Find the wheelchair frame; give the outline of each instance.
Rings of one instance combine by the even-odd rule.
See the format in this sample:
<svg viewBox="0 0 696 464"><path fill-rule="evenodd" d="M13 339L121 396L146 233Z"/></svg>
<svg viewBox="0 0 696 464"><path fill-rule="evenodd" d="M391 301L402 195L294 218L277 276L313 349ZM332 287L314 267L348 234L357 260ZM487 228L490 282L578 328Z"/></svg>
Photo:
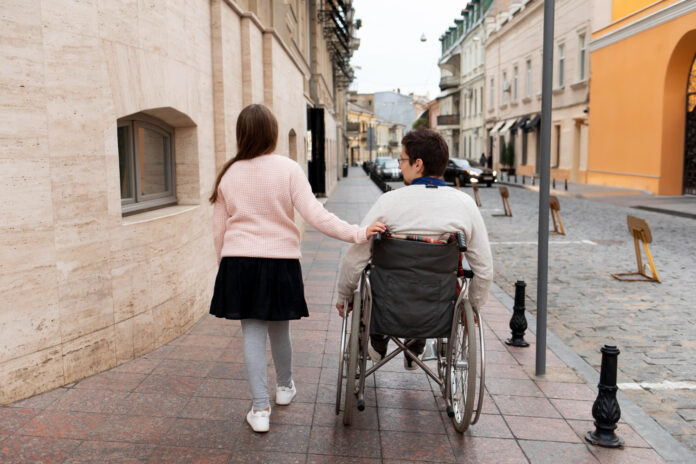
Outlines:
<svg viewBox="0 0 696 464"><path fill-rule="evenodd" d="M456 430L461 433L477 422L481 414L485 381L485 352L482 320L479 312L470 305L468 298L469 278L460 278L461 291L455 304L450 337L437 339L436 347L437 373L433 371L408 348L414 340L406 344L393 335L389 337L398 347L371 367L367 368L371 313L371 291L369 275L367 269L362 273L358 289L354 292L352 312L348 312L348 301L344 306L335 409L337 415L343 412L343 425L350 425L356 402L359 412L365 409L364 393L366 378L402 352L409 357L431 378L439 385L447 406L447 415L452 418ZM342 388L345 379L345 396ZM348 322L350 313L350 327Z"/></svg>

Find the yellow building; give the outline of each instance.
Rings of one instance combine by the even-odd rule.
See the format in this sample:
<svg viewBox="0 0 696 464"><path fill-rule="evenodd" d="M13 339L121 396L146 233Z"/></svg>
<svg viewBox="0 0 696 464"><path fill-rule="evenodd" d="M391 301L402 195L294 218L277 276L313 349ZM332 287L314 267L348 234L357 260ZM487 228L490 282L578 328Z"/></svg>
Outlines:
<svg viewBox="0 0 696 464"><path fill-rule="evenodd" d="M587 183L643 189L662 195L696 194L696 2L684 0L595 0L591 53L590 124Z"/></svg>
<svg viewBox="0 0 696 464"><path fill-rule="evenodd" d="M356 165L375 158L377 154L376 132L377 120L376 116L370 109L362 107L354 103L349 102L347 105L347 122L346 133L348 137L348 159L351 165Z"/></svg>

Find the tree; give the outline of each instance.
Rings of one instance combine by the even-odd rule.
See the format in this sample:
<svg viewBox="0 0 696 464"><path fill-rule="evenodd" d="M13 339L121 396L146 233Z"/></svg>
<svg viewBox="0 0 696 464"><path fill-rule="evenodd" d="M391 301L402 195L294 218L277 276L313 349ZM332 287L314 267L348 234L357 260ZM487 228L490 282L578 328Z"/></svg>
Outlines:
<svg viewBox="0 0 696 464"><path fill-rule="evenodd" d="M412 129L424 128L428 128L429 124L427 119L422 117L418 119L412 124Z"/></svg>
<svg viewBox="0 0 696 464"><path fill-rule="evenodd" d="M512 137L508 143L507 152L507 161L506 165L510 168L514 167L515 161L515 153L514 140Z"/></svg>

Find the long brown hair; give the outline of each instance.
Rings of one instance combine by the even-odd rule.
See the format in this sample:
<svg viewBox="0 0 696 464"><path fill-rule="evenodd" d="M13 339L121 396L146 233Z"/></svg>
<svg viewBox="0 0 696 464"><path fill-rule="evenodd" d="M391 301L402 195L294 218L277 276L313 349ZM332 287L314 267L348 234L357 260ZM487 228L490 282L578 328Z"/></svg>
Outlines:
<svg viewBox="0 0 696 464"><path fill-rule="evenodd" d="M248 160L266 154L272 153L276 147L278 135L278 126L276 118L268 108L261 104L252 104L245 107L238 116L236 127L237 151L236 156L225 163L218 174L213 191L209 199L210 203L215 203L217 199L217 190L222 177L232 164L241 160Z"/></svg>

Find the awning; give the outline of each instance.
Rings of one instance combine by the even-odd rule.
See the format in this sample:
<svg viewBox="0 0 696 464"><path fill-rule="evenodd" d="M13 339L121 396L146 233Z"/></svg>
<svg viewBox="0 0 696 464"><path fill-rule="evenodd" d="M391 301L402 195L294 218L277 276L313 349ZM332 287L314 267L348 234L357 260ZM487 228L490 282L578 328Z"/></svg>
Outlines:
<svg viewBox="0 0 696 464"><path fill-rule="evenodd" d="M516 119L513 118L506 121L504 125L500 130L499 128L499 132L501 135L507 132L514 123L515 125Z"/></svg>
<svg viewBox="0 0 696 464"><path fill-rule="evenodd" d="M449 89L440 93L440 94L436 96L435 100L440 100L460 91L462 89L458 87L454 87L456 88Z"/></svg>
<svg viewBox="0 0 696 464"><path fill-rule="evenodd" d="M541 115L540 113L535 115L532 119L527 122L525 129L527 131L531 131L535 129L539 124L540 122Z"/></svg>
<svg viewBox="0 0 696 464"><path fill-rule="evenodd" d="M505 121L498 121L500 122L496 123L490 131L489 134L492 135L498 132L501 127L505 124Z"/></svg>
<svg viewBox="0 0 696 464"><path fill-rule="evenodd" d="M517 121L517 123L512 126L510 130L513 132L515 132L520 129L524 128L526 124L529 120L529 116L524 116Z"/></svg>

